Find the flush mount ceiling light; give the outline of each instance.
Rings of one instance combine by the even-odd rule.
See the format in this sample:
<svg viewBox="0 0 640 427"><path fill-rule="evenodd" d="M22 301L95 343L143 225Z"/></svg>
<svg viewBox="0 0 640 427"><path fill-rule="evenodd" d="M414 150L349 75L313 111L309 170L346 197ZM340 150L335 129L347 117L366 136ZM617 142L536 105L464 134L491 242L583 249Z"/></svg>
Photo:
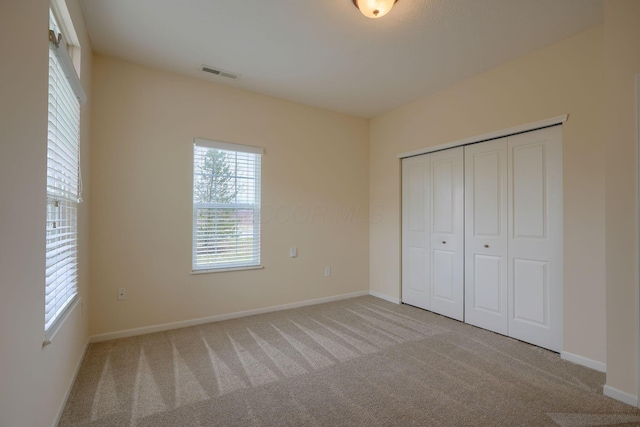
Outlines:
<svg viewBox="0 0 640 427"><path fill-rule="evenodd" d="M362 14L369 18L379 18L387 14L398 0L353 0L354 5L360 10Z"/></svg>

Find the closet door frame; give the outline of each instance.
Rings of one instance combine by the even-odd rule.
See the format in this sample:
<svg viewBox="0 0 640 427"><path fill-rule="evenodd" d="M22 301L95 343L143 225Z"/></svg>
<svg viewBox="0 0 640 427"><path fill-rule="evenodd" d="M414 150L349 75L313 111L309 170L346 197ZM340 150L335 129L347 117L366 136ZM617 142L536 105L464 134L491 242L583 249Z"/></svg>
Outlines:
<svg viewBox="0 0 640 427"><path fill-rule="evenodd" d="M565 114L547 119L512 127L447 143L408 152L398 154L397 158L401 160L407 158L435 152L451 148L459 147L492 140L500 138L551 127L561 125L567 121L568 115ZM559 316L556 311L555 316L560 319L559 329L562 331L563 327L562 323L564 299L560 299L560 304ZM401 296L400 301L404 302L403 287L404 276L401 274L400 283L400 288ZM562 338L560 338L560 342L553 346L555 351L562 351ZM560 248L561 260L563 256L561 244ZM401 251L404 244L401 239ZM404 269L401 258L401 269ZM403 225L401 223L401 238ZM563 237L559 238L563 244ZM560 156L560 165L563 159ZM404 220L404 211L401 218ZM559 175L562 177L562 171ZM560 283L563 283L561 279Z"/></svg>

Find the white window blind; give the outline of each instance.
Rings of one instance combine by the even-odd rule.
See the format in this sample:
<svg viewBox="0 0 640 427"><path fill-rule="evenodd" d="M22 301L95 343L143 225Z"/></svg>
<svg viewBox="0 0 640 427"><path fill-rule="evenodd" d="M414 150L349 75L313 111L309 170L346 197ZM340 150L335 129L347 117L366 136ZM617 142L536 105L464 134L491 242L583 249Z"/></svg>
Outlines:
<svg viewBox="0 0 640 427"><path fill-rule="evenodd" d="M85 99L77 74L68 68L71 63L64 41L58 36L59 28L52 13L50 15L49 83L48 96L47 184L46 237L45 305L45 332L48 336L58 320L77 295L78 259L77 238L77 211L81 188L79 153L80 101ZM77 81L73 82L74 76Z"/></svg>
<svg viewBox="0 0 640 427"><path fill-rule="evenodd" d="M192 268L194 272L200 271L255 267L260 266L260 208L261 186L261 157L263 149L256 147L196 139L194 145L193 219Z"/></svg>

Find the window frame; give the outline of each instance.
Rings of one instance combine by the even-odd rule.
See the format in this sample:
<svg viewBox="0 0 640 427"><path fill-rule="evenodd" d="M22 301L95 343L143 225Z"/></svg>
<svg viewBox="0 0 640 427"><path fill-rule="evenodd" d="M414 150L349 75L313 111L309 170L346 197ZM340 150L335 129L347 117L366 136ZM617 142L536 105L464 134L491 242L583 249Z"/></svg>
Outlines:
<svg viewBox="0 0 640 427"><path fill-rule="evenodd" d="M86 101L86 95L82 87L78 73L69 54L73 49L79 50L79 46L67 46L65 39L69 39L67 30L72 26L70 19L61 19L60 5L54 2L49 10L49 47L47 149L46 177L45 252L44 317L43 322L44 340L43 345L48 345L78 300L78 244L78 209L81 199L80 145L81 107Z"/></svg>
<svg viewBox="0 0 640 427"><path fill-rule="evenodd" d="M193 142L192 165L192 240L191 251L192 255L191 266L191 274L197 274L259 269L265 268L261 265L261 222L260 218L261 210L262 182L261 174L263 149L259 147L195 138ZM253 246L251 259L239 260L234 260L227 262L198 263L198 243L203 240L198 238L198 213L203 209L224 209L240 211L251 211L253 220L252 230ZM237 198L232 202L213 203L196 201L197 160L199 149L223 151L229 153L235 153L236 157L235 163L236 169L234 173L224 176L238 180L238 178L251 179L256 184L253 193L253 200L248 202L238 202ZM256 155L253 159L253 175L249 178L239 176L237 171L238 163L237 157L239 153L245 155ZM240 233L235 234L237 240ZM238 187L235 183L236 192Z"/></svg>

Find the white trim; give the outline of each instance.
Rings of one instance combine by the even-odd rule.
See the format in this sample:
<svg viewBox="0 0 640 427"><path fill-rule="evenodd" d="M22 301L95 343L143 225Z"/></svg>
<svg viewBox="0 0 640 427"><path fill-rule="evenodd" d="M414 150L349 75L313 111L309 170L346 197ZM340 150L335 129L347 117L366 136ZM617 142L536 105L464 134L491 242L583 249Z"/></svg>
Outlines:
<svg viewBox="0 0 640 427"><path fill-rule="evenodd" d="M59 409L56 417L52 427L56 427L59 423L62 415L66 406L68 400L73 387L76 381L78 374L83 362L87 352L90 342L89 340L86 341L84 350L80 359L76 367L75 372L73 376L66 389L65 396Z"/></svg>
<svg viewBox="0 0 640 427"><path fill-rule="evenodd" d="M369 291L369 294L372 296L391 302L395 304L400 304L401 300L398 298L392 297L385 294L374 291Z"/></svg>
<svg viewBox="0 0 640 427"><path fill-rule="evenodd" d="M606 363L601 362L581 356L579 355L564 351L561 351L561 358L570 362L590 368L600 372L606 373Z"/></svg>
<svg viewBox="0 0 640 427"><path fill-rule="evenodd" d="M264 269L264 266L260 265L255 266L251 266L233 267L224 268L210 269L192 270L190 274L193 275L212 273L219 273L235 271L253 270Z"/></svg>
<svg viewBox="0 0 640 427"><path fill-rule="evenodd" d="M54 322L51 326L50 329L44 332L44 337L42 346L43 348L48 345L52 343L55 337L60 330L67 319L70 315L75 309L81 301L81 297L77 293L73 298L73 299Z"/></svg>
<svg viewBox="0 0 640 427"><path fill-rule="evenodd" d="M209 140L198 138L194 138L194 145L202 147L232 151L251 153L260 155L264 154L264 149L260 147L251 146L233 143L222 142L218 141Z"/></svg>
<svg viewBox="0 0 640 427"><path fill-rule="evenodd" d="M632 395L607 385L603 386L603 394L609 397L627 404L637 407L638 405L638 400L637 396Z"/></svg>
<svg viewBox="0 0 640 427"><path fill-rule="evenodd" d="M568 118L568 114L516 126L466 138L455 141L421 149L403 153L396 155L400 159L420 155L442 150L471 144L507 136L519 133L531 131L542 128L557 125L566 122Z"/></svg>
<svg viewBox="0 0 640 427"><path fill-rule="evenodd" d="M80 46L79 39L75 30L71 16L66 5L65 0L52 0L50 6L59 27L63 35L72 46Z"/></svg>
<svg viewBox="0 0 640 427"><path fill-rule="evenodd" d="M284 310L331 302L367 295L369 295L369 291L361 291L351 293L302 301L298 302L256 309L237 312L201 318L136 328L91 336L88 341L92 343L136 336L146 334L160 332L215 322L250 316Z"/></svg>

